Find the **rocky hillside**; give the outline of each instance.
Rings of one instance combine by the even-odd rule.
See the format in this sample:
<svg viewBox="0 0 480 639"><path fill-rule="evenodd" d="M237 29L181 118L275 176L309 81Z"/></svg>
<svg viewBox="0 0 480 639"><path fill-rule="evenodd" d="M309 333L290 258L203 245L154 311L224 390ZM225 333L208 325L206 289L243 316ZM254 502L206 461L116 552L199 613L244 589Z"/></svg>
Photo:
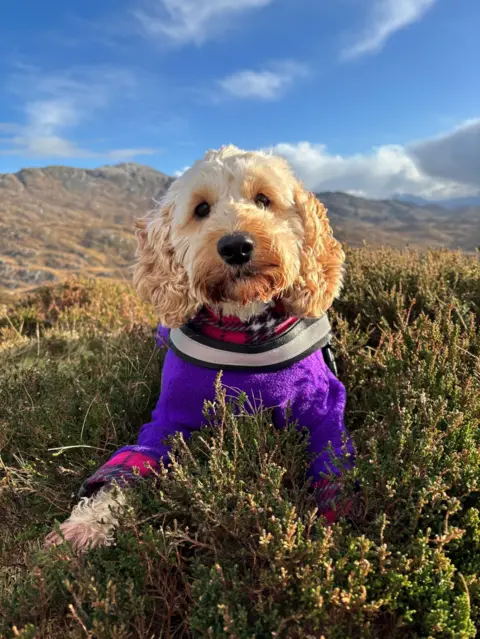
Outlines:
<svg viewBox="0 0 480 639"><path fill-rule="evenodd" d="M119 278L129 277L127 270L133 259L135 247L132 230L132 219L145 213L155 206L155 200L163 194L173 179L147 166L130 163L90 170L54 166L41 169L25 169L15 174L0 175L0 293L25 291L36 287L40 283L60 280L73 273ZM319 196L329 208L332 224L338 236L355 247L365 241L373 245L432 247L461 248L470 252L480 245L480 207L466 207L450 211L437 206L422 206L397 200L377 201L360 198L341 193L323 193Z"/></svg>
<svg viewBox="0 0 480 639"><path fill-rule="evenodd" d="M340 238L353 246L358 246L364 242L375 246L384 245L402 248L408 245L415 248L424 249L428 247L458 249L470 252L480 246L480 206L472 206L449 209L434 204L422 206L398 200L374 200L357 197L343 193L320 193L319 197L328 208L333 227Z"/></svg>
<svg viewBox="0 0 480 639"><path fill-rule="evenodd" d="M132 230L132 218L142 215L155 206L154 200L164 193L173 179L149 167L133 164L121 164L92 170L84 170L57 166L40 169L26 169L14 174L0 175L0 287L11 290L32 288L43 282L55 281L73 272L121 278L134 256L134 246Z"/></svg>

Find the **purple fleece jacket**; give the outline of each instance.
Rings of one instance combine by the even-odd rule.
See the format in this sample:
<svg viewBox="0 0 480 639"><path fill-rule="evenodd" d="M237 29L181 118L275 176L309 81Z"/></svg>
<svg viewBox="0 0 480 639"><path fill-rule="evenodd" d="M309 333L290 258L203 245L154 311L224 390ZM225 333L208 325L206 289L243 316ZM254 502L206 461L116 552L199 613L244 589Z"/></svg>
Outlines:
<svg viewBox="0 0 480 639"><path fill-rule="evenodd" d="M344 414L346 395L344 386L332 373L323 359L322 351L318 350L304 359L281 370L270 372L255 372L251 370L227 370L223 372L222 383L225 388L243 391L254 405L272 409L274 425L280 428L286 424L286 409L290 408L292 419L310 431L310 452L315 456L310 470L315 481L325 472L339 474L340 470L331 464L331 453L328 449L330 444L338 457L343 457L346 450L351 459L345 459L345 465L351 465L353 448L344 425ZM169 349L163 365L161 395L150 422L141 428L137 444L123 447L83 485L83 494L118 475L118 468L151 460L152 466L161 459L167 458L168 447L163 440L180 431L186 439L204 424L203 410L205 400L214 400L214 386L218 372L186 362ZM165 347L168 331L160 327L158 334L158 346Z"/></svg>

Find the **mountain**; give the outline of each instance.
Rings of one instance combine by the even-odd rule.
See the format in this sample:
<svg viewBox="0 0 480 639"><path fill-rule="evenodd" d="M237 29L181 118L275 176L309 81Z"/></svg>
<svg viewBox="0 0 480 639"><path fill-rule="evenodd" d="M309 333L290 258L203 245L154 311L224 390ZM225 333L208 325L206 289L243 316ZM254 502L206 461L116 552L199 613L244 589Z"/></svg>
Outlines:
<svg viewBox="0 0 480 639"><path fill-rule="evenodd" d="M413 248L424 249L428 247L459 249L470 252L480 246L480 206L467 206L449 210L436 204L420 205L394 199L390 200L375 200L357 197L348 194L327 192L318 194L319 199L327 206L333 228L341 239L356 247L365 241L372 245L386 245L401 248L407 245Z"/></svg>
<svg viewBox="0 0 480 639"><path fill-rule="evenodd" d="M174 179L149 167L131 163L86 170L57 166L40 169L25 169L15 174L0 174L0 289L16 290L33 288L44 282L50 282L65 278L70 272L111 277L124 277L127 265L131 265L135 252L132 229L132 218L143 215L155 206L155 202L166 190Z"/></svg>
<svg viewBox="0 0 480 639"><path fill-rule="evenodd" d="M430 200L417 196L406 194L399 195L395 195L394 199L423 206L437 205L445 209L453 209L472 206L480 206L480 195L476 196L468 196L438 200Z"/></svg>
<svg viewBox="0 0 480 639"><path fill-rule="evenodd" d="M133 218L142 216L155 207L155 202L175 179L149 167L132 163L87 170L60 166L22 170L15 174L0 174L0 293L25 291L37 287L40 283L57 281L72 273L119 278L129 278L128 267L134 259ZM480 245L480 206L469 206L448 210L434 204L423 205L397 200L371 200L340 193L318 193L328 209L333 228L339 238L354 246L365 242L374 245L406 246L425 248L429 246L455 248L472 251Z"/></svg>

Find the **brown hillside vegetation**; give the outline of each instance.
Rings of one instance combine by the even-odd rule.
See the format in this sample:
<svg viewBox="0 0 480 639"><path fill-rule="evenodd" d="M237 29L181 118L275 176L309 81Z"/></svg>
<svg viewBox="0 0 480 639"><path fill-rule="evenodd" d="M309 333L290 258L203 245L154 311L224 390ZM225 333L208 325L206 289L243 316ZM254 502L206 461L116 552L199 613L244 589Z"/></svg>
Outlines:
<svg viewBox="0 0 480 639"><path fill-rule="evenodd" d="M155 202L165 191L172 179L150 168L133 164L122 164L115 167L106 167L88 171L66 167L50 167L43 169L25 169L14 175L0 175L0 287L9 290L28 290L42 283L54 282L73 273L123 279L126 268L134 259L133 218L144 215L155 206Z"/></svg>
<svg viewBox="0 0 480 639"><path fill-rule="evenodd" d="M127 268L134 258L133 219L145 214L155 206L155 202L164 192L173 179L147 166L130 163L90 170L56 166L42 169L26 169L14 174L0 175L0 293L32 290L40 284L62 280L72 273L121 279L130 277ZM448 211L437 206L423 207L395 200L379 201L364 199L341 193L323 193L319 196L327 206L334 229L339 238L352 246L359 246L365 241L371 245L388 245L400 248L409 245L416 248L442 247L472 251L480 244L480 208L471 206Z"/></svg>

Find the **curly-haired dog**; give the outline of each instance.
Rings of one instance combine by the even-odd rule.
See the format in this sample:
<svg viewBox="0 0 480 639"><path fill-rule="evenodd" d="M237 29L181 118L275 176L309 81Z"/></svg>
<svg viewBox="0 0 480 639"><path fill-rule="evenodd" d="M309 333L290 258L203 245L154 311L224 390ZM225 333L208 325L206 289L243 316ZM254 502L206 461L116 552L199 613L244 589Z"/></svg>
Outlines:
<svg viewBox="0 0 480 639"><path fill-rule="evenodd" d="M82 498L69 519L60 526L62 535L79 550L111 542L119 511L125 503L125 494L109 487L113 479L147 475L169 453L164 440L177 431L186 437L201 426L204 401L213 399L215 378L222 369L224 386L240 390L272 410L274 423L283 426L287 404L298 422L310 430L311 452L316 456L310 469L315 479L340 472L332 463L330 444L338 457L347 452L345 464L351 463L352 449L343 421L346 394L343 386L327 366L322 349L329 342L329 326L326 313L341 288L344 253L332 235L323 205L301 185L284 159L261 152L246 152L230 145L209 153L172 184L154 216L138 223L139 256L133 280L141 296L153 303L160 322L158 344L169 343L162 375L162 391L151 422L142 427L137 445L123 447L81 487ZM331 519L335 486L324 479L317 482L320 506L327 519ZM62 542L55 531L47 539L47 545Z"/></svg>

